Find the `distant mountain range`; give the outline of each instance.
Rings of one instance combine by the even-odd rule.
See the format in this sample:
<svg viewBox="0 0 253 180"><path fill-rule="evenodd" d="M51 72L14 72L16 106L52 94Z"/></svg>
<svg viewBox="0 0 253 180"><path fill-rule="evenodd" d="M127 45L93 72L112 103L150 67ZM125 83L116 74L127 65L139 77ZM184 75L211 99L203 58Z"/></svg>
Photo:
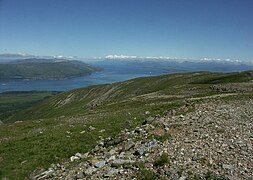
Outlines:
<svg viewBox="0 0 253 180"><path fill-rule="evenodd" d="M44 59L42 60L49 59L66 59L64 60L68 59L73 60L71 59L76 59L78 58L74 56L70 56L66 57L61 55L49 56L41 56L33 55L25 53L2 53L4 54L0 54L0 63L13 61L23 59Z"/></svg>
<svg viewBox="0 0 253 180"><path fill-rule="evenodd" d="M2 63L0 65L0 78L3 79L48 79L52 80L61 79L65 79L73 77L89 75L93 72L101 70L100 68L96 68L92 66L82 62L78 61L62 59L43 59L31 58L29 59L24 59L14 60L10 62Z"/></svg>

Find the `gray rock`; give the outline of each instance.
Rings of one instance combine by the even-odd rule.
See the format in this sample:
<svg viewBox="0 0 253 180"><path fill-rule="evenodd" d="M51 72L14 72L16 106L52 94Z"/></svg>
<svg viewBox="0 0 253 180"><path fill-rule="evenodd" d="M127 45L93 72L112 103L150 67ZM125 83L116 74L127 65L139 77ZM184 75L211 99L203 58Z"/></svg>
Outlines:
<svg viewBox="0 0 253 180"><path fill-rule="evenodd" d="M233 169L233 166L228 164L222 164L223 169L228 169L229 170Z"/></svg>
<svg viewBox="0 0 253 180"><path fill-rule="evenodd" d="M106 165L106 161L99 161L93 165L97 168L101 168Z"/></svg>
<svg viewBox="0 0 253 180"><path fill-rule="evenodd" d="M79 158L82 158L82 154L80 153L76 153L75 156Z"/></svg>
<svg viewBox="0 0 253 180"><path fill-rule="evenodd" d="M54 173L54 170L51 168L48 169L48 170L41 173L33 177L32 179L40 180L48 178Z"/></svg>
<svg viewBox="0 0 253 180"><path fill-rule="evenodd" d="M153 122L155 118L153 117L149 117L147 118L146 118L142 124L144 125L147 124L151 124Z"/></svg>
<svg viewBox="0 0 253 180"><path fill-rule="evenodd" d="M80 158L76 156L71 156L70 158L71 162L76 161L74 160L79 160Z"/></svg>
<svg viewBox="0 0 253 180"><path fill-rule="evenodd" d="M184 176L182 176L178 179L181 180L186 180L188 178Z"/></svg>
<svg viewBox="0 0 253 180"><path fill-rule="evenodd" d="M110 177L114 175L118 174L119 170L117 169L112 169L108 171L104 176L105 177Z"/></svg>
<svg viewBox="0 0 253 180"><path fill-rule="evenodd" d="M89 130L91 131L97 129L95 127L91 126L89 126Z"/></svg>
<svg viewBox="0 0 253 180"><path fill-rule="evenodd" d="M98 170L94 167L89 167L89 168L85 170L84 174L87 175L91 175Z"/></svg>
<svg viewBox="0 0 253 180"><path fill-rule="evenodd" d="M132 141L128 141L124 143L126 144L123 145L123 150L126 151L127 151L134 147L135 143Z"/></svg>
<svg viewBox="0 0 253 180"><path fill-rule="evenodd" d="M136 162L132 160L131 160L117 159L113 161L111 165L112 167L116 167L120 166L124 164L130 164Z"/></svg>
<svg viewBox="0 0 253 180"><path fill-rule="evenodd" d="M125 139L122 137L115 137L115 138L105 142L105 146L113 146L118 144L124 141Z"/></svg>
<svg viewBox="0 0 253 180"><path fill-rule="evenodd" d="M78 179L83 179L84 177L84 172L82 171L80 172L76 175L77 180Z"/></svg>
<svg viewBox="0 0 253 180"><path fill-rule="evenodd" d="M157 144L156 140L153 140L151 141L147 143L146 143L140 147L136 149L136 152L135 150L134 155L142 155L147 151L151 149L153 147L157 146Z"/></svg>

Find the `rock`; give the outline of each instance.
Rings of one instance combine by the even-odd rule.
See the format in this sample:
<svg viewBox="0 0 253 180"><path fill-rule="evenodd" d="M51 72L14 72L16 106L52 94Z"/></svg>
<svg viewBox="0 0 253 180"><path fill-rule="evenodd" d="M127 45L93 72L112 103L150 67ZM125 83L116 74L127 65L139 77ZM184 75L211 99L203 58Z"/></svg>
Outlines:
<svg viewBox="0 0 253 180"><path fill-rule="evenodd" d="M174 180L178 180L179 178L177 173L176 170L172 169L173 168L167 169L166 167L165 171L165 175L168 177L170 178L168 179Z"/></svg>
<svg viewBox="0 0 253 180"><path fill-rule="evenodd" d="M89 161L90 165L94 166L98 161L97 159L92 159Z"/></svg>
<svg viewBox="0 0 253 180"><path fill-rule="evenodd" d="M179 117L182 118L186 117L185 116L181 114Z"/></svg>
<svg viewBox="0 0 253 180"><path fill-rule="evenodd" d="M118 167L124 164L130 164L136 162L132 160L131 160L117 159L113 161L111 165L113 167Z"/></svg>
<svg viewBox="0 0 253 180"><path fill-rule="evenodd" d="M247 143L248 150L253 150L252 144L251 143Z"/></svg>
<svg viewBox="0 0 253 180"><path fill-rule="evenodd" d="M134 132L139 134L143 132L143 129L139 127L136 127Z"/></svg>
<svg viewBox="0 0 253 180"><path fill-rule="evenodd" d="M228 164L222 164L223 169L228 169L229 170L233 169L233 166Z"/></svg>
<svg viewBox="0 0 253 180"><path fill-rule="evenodd" d="M82 154L80 153L76 153L75 156L81 159L82 158Z"/></svg>
<svg viewBox="0 0 253 180"><path fill-rule="evenodd" d="M95 147L88 153L85 156L77 152L74 157L79 159L88 158L92 160L75 163L69 161L60 165L51 165L55 171L45 178L50 179L134 179L140 174L140 169L145 169L156 174L157 178L162 179L182 180L191 179L223 178L232 180L237 179L252 179L253 175L252 161L253 157L252 150L252 141L253 137L252 133L253 105L253 100L243 101L232 100L225 103L219 98L212 97L195 103L193 111L187 111L185 115L180 118L178 112L173 115L169 114L163 117L158 116L150 119L150 122L146 122L138 127L134 130L123 129L119 135L114 138L100 138ZM160 135L162 139L165 134L169 134L171 138L164 141L150 140L150 137L156 137ZM168 159L162 158L163 153L168 154ZM34 174L41 174L44 178L44 170ZM164 165L158 166L154 165L155 163ZM183 108L178 108L180 113ZM224 129L222 133L220 129Z"/></svg>
<svg viewBox="0 0 253 180"><path fill-rule="evenodd" d="M113 146L118 144L124 141L126 139L122 137L117 137L115 138L105 142L105 146Z"/></svg>
<svg viewBox="0 0 253 180"><path fill-rule="evenodd" d="M107 161L109 161L107 162L112 161L116 159L116 156L114 155L110 157L109 158Z"/></svg>
<svg viewBox="0 0 253 180"><path fill-rule="evenodd" d="M54 172L55 171L51 168L48 169L48 170L41 173L31 178L35 180L40 180L48 178L50 178L50 177Z"/></svg>
<svg viewBox="0 0 253 180"><path fill-rule="evenodd" d="M80 172L76 175L77 180L78 179L83 179L84 177L84 172L82 171Z"/></svg>
<svg viewBox="0 0 253 180"><path fill-rule="evenodd" d="M79 160L80 158L75 156L71 156L70 158L71 162L76 161L74 160Z"/></svg>
<svg viewBox="0 0 253 180"><path fill-rule="evenodd" d="M107 177L112 177L114 175L118 174L119 170L117 169L112 169L108 171L104 176L104 177L109 178Z"/></svg>
<svg viewBox="0 0 253 180"><path fill-rule="evenodd" d="M151 141L147 143L146 143L140 147L136 149L136 152L135 150L134 155L142 155L147 151L151 149L151 148L156 146L157 144L158 143L154 140Z"/></svg>
<svg viewBox="0 0 253 180"><path fill-rule="evenodd" d="M84 174L87 175L91 175L98 170L94 167L89 167L89 168L85 170Z"/></svg>
<svg viewBox="0 0 253 180"><path fill-rule="evenodd" d="M143 125L147 124L151 124L154 120L156 118L152 117L147 117L149 118L146 118L142 124Z"/></svg>
<svg viewBox="0 0 253 180"><path fill-rule="evenodd" d="M106 161L99 161L93 165L97 168L101 168L106 165Z"/></svg>
<svg viewBox="0 0 253 180"><path fill-rule="evenodd" d="M128 141L124 143L123 147L123 151L127 151L134 147L135 145L136 144L132 141Z"/></svg>
<svg viewBox="0 0 253 180"><path fill-rule="evenodd" d="M105 132L105 129L103 129L98 132L102 133Z"/></svg>
<svg viewBox="0 0 253 180"><path fill-rule="evenodd" d="M182 176L178 179L181 180L186 180L188 178L184 176Z"/></svg>
<svg viewBox="0 0 253 180"><path fill-rule="evenodd" d="M149 115L150 113L151 112L147 111L146 110L145 115Z"/></svg>
<svg viewBox="0 0 253 180"><path fill-rule="evenodd" d="M96 129L95 127L91 126L89 126L89 130L92 131Z"/></svg>

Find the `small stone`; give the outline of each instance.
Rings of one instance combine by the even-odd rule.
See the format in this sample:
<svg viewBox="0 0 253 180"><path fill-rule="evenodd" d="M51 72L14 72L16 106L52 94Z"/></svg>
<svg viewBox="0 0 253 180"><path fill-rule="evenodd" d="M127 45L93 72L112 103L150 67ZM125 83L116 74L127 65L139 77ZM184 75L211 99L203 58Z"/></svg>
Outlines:
<svg viewBox="0 0 253 180"><path fill-rule="evenodd" d="M98 132L102 133L105 132L105 129L103 129Z"/></svg>
<svg viewBox="0 0 253 180"><path fill-rule="evenodd" d="M150 113L151 112L147 111L146 110L145 115L149 115Z"/></svg>
<svg viewBox="0 0 253 180"><path fill-rule="evenodd" d="M123 146L124 151L128 151L129 150L133 147L134 147L135 143L132 141L129 141L125 142L125 144Z"/></svg>
<svg viewBox="0 0 253 180"><path fill-rule="evenodd" d="M71 162L76 161L74 160L79 160L80 158L75 156L71 156L70 158Z"/></svg>
<svg viewBox="0 0 253 180"><path fill-rule="evenodd" d="M79 158L82 158L82 154L80 153L76 153L75 156Z"/></svg>
<svg viewBox="0 0 253 180"><path fill-rule="evenodd" d="M97 129L95 127L91 126L89 126L89 130L91 131Z"/></svg>
<svg viewBox="0 0 253 180"><path fill-rule="evenodd" d="M93 159L89 161L90 165L95 165L98 161L99 160Z"/></svg>
<svg viewBox="0 0 253 180"><path fill-rule="evenodd" d="M134 153L134 155L142 155L147 151L151 149L151 148L156 146L157 144L158 143L154 140L151 141L147 143L146 143L137 149L136 150Z"/></svg>
<svg viewBox="0 0 253 180"><path fill-rule="evenodd" d="M84 174L87 175L91 175L98 170L94 167L89 167L89 168L85 170Z"/></svg>
<svg viewBox="0 0 253 180"><path fill-rule="evenodd" d="M116 159L116 156L115 155L111 156L108 160L108 161L112 161Z"/></svg>
<svg viewBox="0 0 253 180"><path fill-rule="evenodd" d="M116 174L118 174L119 170L117 169L112 169L108 171L104 176L105 177L110 177Z"/></svg>
<svg viewBox="0 0 253 180"><path fill-rule="evenodd" d="M182 176L178 179L181 180L186 180L187 177L183 176Z"/></svg>
<svg viewBox="0 0 253 180"><path fill-rule="evenodd" d="M228 169L229 170L233 169L233 166L228 164L222 164L223 169Z"/></svg>
<svg viewBox="0 0 253 180"><path fill-rule="evenodd" d="M146 118L142 124L143 125L147 124L151 124L154 120L156 118L152 117L147 117L149 118Z"/></svg>
<svg viewBox="0 0 253 180"><path fill-rule="evenodd" d="M99 161L93 165L97 168L101 168L106 165L106 161Z"/></svg>
<svg viewBox="0 0 253 180"><path fill-rule="evenodd" d="M83 179L84 177L84 172L80 171L82 172L79 172L76 176L77 179Z"/></svg>
<svg viewBox="0 0 253 180"><path fill-rule="evenodd" d="M181 115L178 117L183 118L184 118L184 115Z"/></svg>
<svg viewBox="0 0 253 180"><path fill-rule="evenodd" d="M116 159L118 160L114 160L111 165L113 167L117 167L124 164L128 164L131 163L129 164L136 162L132 160Z"/></svg>

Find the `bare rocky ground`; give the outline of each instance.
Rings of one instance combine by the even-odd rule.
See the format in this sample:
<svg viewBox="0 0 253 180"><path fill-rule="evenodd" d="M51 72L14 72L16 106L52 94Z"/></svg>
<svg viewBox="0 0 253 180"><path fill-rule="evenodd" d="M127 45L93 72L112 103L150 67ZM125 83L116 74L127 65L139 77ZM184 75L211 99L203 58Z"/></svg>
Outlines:
<svg viewBox="0 0 253 180"><path fill-rule="evenodd" d="M185 106L179 109L178 112L173 111L169 111L167 115L163 117L150 117L145 120L142 125L132 130L126 130L114 138L101 139L97 146L91 151L85 154L78 153L70 157L70 161L62 164L53 165L47 170L36 171L30 175L30 179L139 179L229 179L233 180L244 179L253 179L253 100L233 100L225 101L221 98L212 98L210 99L203 99L199 102L194 104L190 101L186 102ZM92 126L89 130L96 131Z"/></svg>

